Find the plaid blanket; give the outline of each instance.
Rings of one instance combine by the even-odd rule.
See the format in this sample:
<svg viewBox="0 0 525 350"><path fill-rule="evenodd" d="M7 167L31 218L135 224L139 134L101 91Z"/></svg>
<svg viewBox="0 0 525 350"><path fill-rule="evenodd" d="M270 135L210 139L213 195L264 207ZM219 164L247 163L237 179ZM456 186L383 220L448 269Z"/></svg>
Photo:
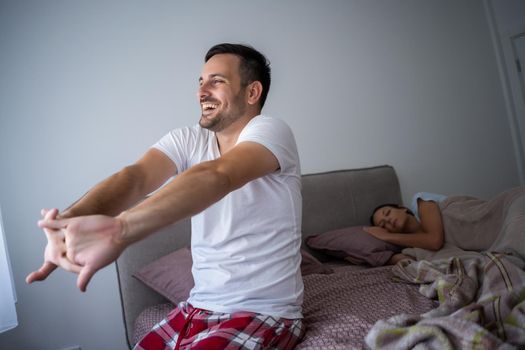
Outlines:
<svg viewBox="0 0 525 350"><path fill-rule="evenodd" d="M394 275L400 280L421 285L419 292L431 299L439 299L439 307L420 315L403 314L379 321L373 326L366 338L366 344L372 348L387 348L404 349L416 347L434 349L504 349L525 348L525 272L516 266L504 254L480 253L476 256L467 256L433 261L401 262L392 269Z"/></svg>

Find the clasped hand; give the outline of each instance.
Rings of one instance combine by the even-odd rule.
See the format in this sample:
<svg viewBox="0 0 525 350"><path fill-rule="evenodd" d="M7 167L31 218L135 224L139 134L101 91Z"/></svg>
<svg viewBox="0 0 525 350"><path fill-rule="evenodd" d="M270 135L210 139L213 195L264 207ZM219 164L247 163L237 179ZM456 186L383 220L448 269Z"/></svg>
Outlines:
<svg viewBox="0 0 525 350"><path fill-rule="evenodd" d="M47 239L47 243L44 253L44 262L40 269L29 274L26 279L27 283L44 280L59 266L68 271L78 274L77 287L84 292L90 280L97 271L116 260L124 249L124 245L121 239L123 232L123 224L119 219L107 216L99 215L75 217L66 219L59 218L57 209L48 210L42 209L43 220L38 221L38 226L44 230Z"/></svg>

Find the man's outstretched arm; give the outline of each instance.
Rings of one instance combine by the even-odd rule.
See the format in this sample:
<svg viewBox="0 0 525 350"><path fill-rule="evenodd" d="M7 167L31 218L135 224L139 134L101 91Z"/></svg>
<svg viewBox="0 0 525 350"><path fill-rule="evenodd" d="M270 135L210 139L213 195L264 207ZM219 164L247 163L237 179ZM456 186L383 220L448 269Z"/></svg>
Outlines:
<svg viewBox="0 0 525 350"><path fill-rule="evenodd" d="M130 210L124 212L117 217L126 225L122 236L125 241L134 242L163 227L187 217L195 215L219 200L229 193L241 187L248 182L276 171L280 165L274 155L262 145L251 142L245 142L238 145L218 159L198 164L180 175L165 188Z"/></svg>
<svg viewBox="0 0 525 350"><path fill-rule="evenodd" d="M218 159L196 165L178 176L170 183L156 193L137 205L114 218L100 215L67 219L44 219L38 223L42 228L54 230L64 230L67 245L66 255L69 260L80 268L77 285L83 292L94 273L115 260L126 247L165 226L198 213L219 200L232 191L241 187L248 182L276 171L279 167L278 161L272 153L262 145L251 142L242 142Z"/></svg>
<svg viewBox="0 0 525 350"><path fill-rule="evenodd" d="M62 219L86 215L101 214L114 216L140 201L147 195L159 187L170 177L175 174L177 170L173 162L159 150L150 149L134 164L127 167L98 184L67 209L61 213L56 210L42 209L42 217L48 220L57 218ZM44 254L44 263L39 269L29 274L26 278L27 283L44 280L59 266L69 271L78 272L79 267L67 261L65 254L66 248L63 232L44 228L48 241Z"/></svg>
<svg viewBox="0 0 525 350"><path fill-rule="evenodd" d="M67 209L58 216L62 218L99 214L114 216L129 208L158 188L166 181L177 172L175 164L162 152L153 148L147 151L137 162L124 168L120 171L109 177L95 186Z"/></svg>

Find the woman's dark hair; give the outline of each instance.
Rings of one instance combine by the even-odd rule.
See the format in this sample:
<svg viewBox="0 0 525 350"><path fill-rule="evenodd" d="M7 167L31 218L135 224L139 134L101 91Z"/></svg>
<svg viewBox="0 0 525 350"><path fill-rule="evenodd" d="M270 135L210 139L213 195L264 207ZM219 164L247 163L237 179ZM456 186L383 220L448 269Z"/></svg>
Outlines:
<svg viewBox="0 0 525 350"><path fill-rule="evenodd" d="M270 88L271 78L271 74L270 63L265 56L253 48L245 45L239 44L221 43L210 48L205 57L205 62L215 55L220 54L234 54L240 57L241 60L240 67L241 85L246 86L255 81L260 81L263 88L260 99L260 106L263 107Z"/></svg>
<svg viewBox="0 0 525 350"><path fill-rule="evenodd" d="M382 204L378 206L372 211L372 215L370 217L370 222L372 226L375 226L374 220L374 216L376 212L382 208L387 207L391 207L399 209L406 209L407 213L413 216L415 216L413 212L411 210L404 206L396 204L386 203L388 204Z"/></svg>

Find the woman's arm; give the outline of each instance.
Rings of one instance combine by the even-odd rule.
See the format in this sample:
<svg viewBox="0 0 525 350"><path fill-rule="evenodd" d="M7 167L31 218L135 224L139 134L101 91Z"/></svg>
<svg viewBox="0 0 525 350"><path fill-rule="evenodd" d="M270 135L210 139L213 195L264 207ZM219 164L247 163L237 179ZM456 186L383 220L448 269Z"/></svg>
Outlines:
<svg viewBox="0 0 525 350"><path fill-rule="evenodd" d="M409 247L414 247L432 250L439 250L442 246L444 242L444 234L441 213L437 203L433 201L425 201L418 198L418 210L421 221L417 231L408 233L392 233L381 227L373 227L365 228L365 231L382 240L394 244Z"/></svg>

